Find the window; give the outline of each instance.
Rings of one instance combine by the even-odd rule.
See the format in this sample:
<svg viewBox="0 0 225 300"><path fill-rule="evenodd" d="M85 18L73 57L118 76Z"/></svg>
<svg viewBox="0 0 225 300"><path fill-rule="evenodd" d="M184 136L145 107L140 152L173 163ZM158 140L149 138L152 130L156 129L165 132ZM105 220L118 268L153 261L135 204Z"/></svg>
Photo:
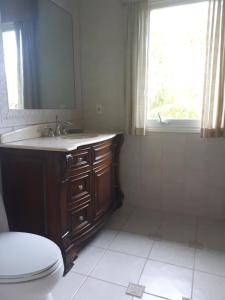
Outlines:
<svg viewBox="0 0 225 300"><path fill-rule="evenodd" d="M204 79L205 52L206 42L208 7L208 1L201 1L171 6L167 6L155 8L151 11L150 26L150 48L149 75L150 99L148 113L149 127L159 130L163 128L170 131L175 128L178 131L198 129L200 124L202 104ZM164 3L169 3L169 1L164 1Z"/></svg>
<svg viewBox="0 0 225 300"><path fill-rule="evenodd" d="M4 24L3 33L2 38L3 36L3 44L4 56L5 68L7 88L8 97L9 109L23 108L23 99L21 73L21 65L20 67L21 60L18 54L18 50L17 41L16 31L14 28L13 24L9 23L10 24Z"/></svg>

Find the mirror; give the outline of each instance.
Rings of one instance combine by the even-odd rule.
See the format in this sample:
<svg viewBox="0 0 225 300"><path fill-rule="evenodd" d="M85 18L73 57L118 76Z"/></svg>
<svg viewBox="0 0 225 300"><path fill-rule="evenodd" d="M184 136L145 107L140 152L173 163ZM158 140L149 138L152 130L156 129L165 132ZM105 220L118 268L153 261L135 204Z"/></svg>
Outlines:
<svg viewBox="0 0 225 300"><path fill-rule="evenodd" d="M73 20L70 14L50 0L1 0L0 4L1 14L2 37L8 98L9 109L72 109L75 105L75 87L74 64L73 31Z"/></svg>

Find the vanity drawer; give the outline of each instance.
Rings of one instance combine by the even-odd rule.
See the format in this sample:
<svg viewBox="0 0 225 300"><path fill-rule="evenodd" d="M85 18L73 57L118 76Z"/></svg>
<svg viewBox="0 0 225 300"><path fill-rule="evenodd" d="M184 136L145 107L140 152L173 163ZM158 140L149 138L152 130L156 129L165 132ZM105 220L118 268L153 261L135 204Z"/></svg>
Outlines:
<svg viewBox="0 0 225 300"><path fill-rule="evenodd" d="M81 202L86 200L87 198L91 198L91 177L90 172L86 173L85 173L79 176L70 178L70 197L69 201L73 203Z"/></svg>
<svg viewBox="0 0 225 300"><path fill-rule="evenodd" d="M71 153L72 159L72 161L70 165L70 169L69 176L75 176L79 174L84 173L89 171L91 167L91 153L90 148L83 148L85 149L76 150L76 151Z"/></svg>
<svg viewBox="0 0 225 300"><path fill-rule="evenodd" d="M81 234L85 231L89 230L92 224L91 225L92 215L92 208L91 201L90 201L86 203L86 205L75 208L70 210L69 212L70 220L70 224L72 236L72 238L77 238L79 234Z"/></svg>
<svg viewBox="0 0 225 300"><path fill-rule="evenodd" d="M112 158L112 140L109 140L109 141L102 143L97 144L92 147L93 163L95 165L105 161L111 158Z"/></svg>

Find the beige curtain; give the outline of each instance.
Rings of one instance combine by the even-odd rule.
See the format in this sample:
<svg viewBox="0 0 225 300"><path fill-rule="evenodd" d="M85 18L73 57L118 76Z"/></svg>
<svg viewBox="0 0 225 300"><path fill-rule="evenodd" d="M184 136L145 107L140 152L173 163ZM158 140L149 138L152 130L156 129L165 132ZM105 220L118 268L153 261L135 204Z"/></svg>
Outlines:
<svg viewBox="0 0 225 300"><path fill-rule="evenodd" d="M214 137L225 136L224 118L225 114L224 83L225 85L225 36L224 38L225 30L225 9L224 0L209 0L208 26L207 31L207 43L206 60L205 71L204 94L202 116L201 133L202 137Z"/></svg>
<svg viewBox="0 0 225 300"><path fill-rule="evenodd" d="M128 133L135 135L145 135L148 95L148 57L150 22L150 14L149 1L145 0L131 1L127 0L124 2L126 17L126 32L125 30L126 51L125 55L126 59L125 88L126 114L126 128Z"/></svg>
<svg viewBox="0 0 225 300"><path fill-rule="evenodd" d="M17 27L16 30L16 35L17 53L17 77L18 95L18 108L24 109L24 96L23 89L24 91L23 82L23 64L22 45L20 28Z"/></svg>
<svg viewBox="0 0 225 300"><path fill-rule="evenodd" d="M21 62L22 60L22 72L21 85L23 88L23 100L25 109L31 109L40 108L38 88L37 59L36 53L35 36L35 26L33 21L27 21L23 22L20 22L16 24L17 31L20 38L17 38L18 53L18 57L22 57Z"/></svg>
<svg viewBox="0 0 225 300"><path fill-rule="evenodd" d="M2 36L1 17L1 10L0 12L0 115L1 117L3 105L4 106L7 102L6 85L5 71L4 64L3 45ZM8 226L6 214L2 196L1 173L0 176L0 232L8 231Z"/></svg>

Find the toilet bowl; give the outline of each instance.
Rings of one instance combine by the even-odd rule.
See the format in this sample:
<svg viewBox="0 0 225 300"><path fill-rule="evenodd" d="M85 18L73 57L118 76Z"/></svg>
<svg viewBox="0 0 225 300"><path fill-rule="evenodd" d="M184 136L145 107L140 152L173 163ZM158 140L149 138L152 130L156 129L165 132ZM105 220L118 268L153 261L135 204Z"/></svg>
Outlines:
<svg viewBox="0 0 225 300"><path fill-rule="evenodd" d="M60 249L55 243L43 237L33 234L13 232L7 232L3 233L0 233L0 300L53 300L52 291L56 286L62 277L64 270L64 265Z"/></svg>

